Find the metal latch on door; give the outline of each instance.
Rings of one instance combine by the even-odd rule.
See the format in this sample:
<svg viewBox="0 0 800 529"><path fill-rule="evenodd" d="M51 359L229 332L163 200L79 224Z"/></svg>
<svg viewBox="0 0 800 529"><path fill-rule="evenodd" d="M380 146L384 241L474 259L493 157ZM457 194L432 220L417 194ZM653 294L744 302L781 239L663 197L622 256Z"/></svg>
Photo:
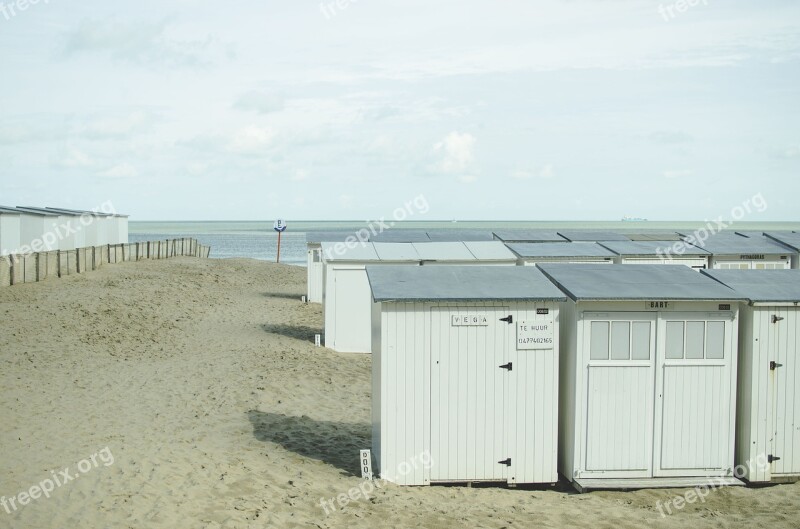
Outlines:
<svg viewBox="0 0 800 529"><path fill-rule="evenodd" d="M780 460L781 458L770 454L767 458L769 463Z"/></svg>
<svg viewBox="0 0 800 529"><path fill-rule="evenodd" d="M513 322L513 315L510 315L504 318L500 318L499 321L507 322L508 324L512 324Z"/></svg>
<svg viewBox="0 0 800 529"><path fill-rule="evenodd" d="M778 315L773 315L772 318L772 323L774 324L785 319L784 317L776 316Z"/></svg>
<svg viewBox="0 0 800 529"><path fill-rule="evenodd" d="M512 371L513 369L513 363L511 362L508 363L503 365L498 366L500 367L498 368L507 369L508 371Z"/></svg>
<svg viewBox="0 0 800 529"><path fill-rule="evenodd" d="M783 367L783 364L778 363L775 361L770 361L769 367L770 365L770 370L774 370L778 368L779 367Z"/></svg>
<svg viewBox="0 0 800 529"><path fill-rule="evenodd" d="M511 458L507 458L507 459L500 461L498 461L498 465L499 464L505 465L510 467L511 465Z"/></svg>

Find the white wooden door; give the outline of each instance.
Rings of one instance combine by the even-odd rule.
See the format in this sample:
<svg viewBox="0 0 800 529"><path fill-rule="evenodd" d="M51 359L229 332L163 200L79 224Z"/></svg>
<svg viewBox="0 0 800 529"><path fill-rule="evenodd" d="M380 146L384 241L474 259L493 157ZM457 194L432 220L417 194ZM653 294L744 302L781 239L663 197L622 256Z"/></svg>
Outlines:
<svg viewBox="0 0 800 529"><path fill-rule="evenodd" d="M800 350L800 327L796 308L772 307L764 310L769 316L770 322L765 324L773 326L769 357L773 364L762 367L770 371L768 377L773 386L771 393L774 397L771 404L774 424L772 435L771 449L769 455L779 458L772 461L770 467L773 476L784 474L800 474L800 388L796 387L800 380L800 363L797 359L797 355Z"/></svg>
<svg viewBox="0 0 800 529"><path fill-rule="evenodd" d="M500 462L510 457L506 430L507 424L508 378L513 371L499 367L514 361L510 357L510 330L514 326L498 320L509 315L508 309L495 307L432 307L431 312L431 433L430 449L432 464L430 478L432 482L455 481L507 481L509 466Z"/></svg>
<svg viewBox="0 0 800 529"><path fill-rule="evenodd" d="M732 340L733 316L730 312L661 313L656 377L655 444L654 476L700 476L727 471L732 465L732 446L735 396L732 387L732 360L735 354Z"/></svg>
<svg viewBox="0 0 800 529"><path fill-rule="evenodd" d="M650 477L652 473L654 377L656 325L656 313L584 313L584 351L588 351L587 390L584 412L586 419L585 430L584 477Z"/></svg>

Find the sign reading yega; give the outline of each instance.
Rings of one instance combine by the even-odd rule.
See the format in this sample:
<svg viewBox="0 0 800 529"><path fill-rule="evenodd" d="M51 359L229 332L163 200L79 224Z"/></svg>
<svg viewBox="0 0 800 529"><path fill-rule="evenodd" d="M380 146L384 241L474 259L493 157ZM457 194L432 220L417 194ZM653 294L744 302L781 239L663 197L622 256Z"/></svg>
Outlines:
<svg viewBox="0 0 800 529"><path fill-rule="evenodd" d="M488 319L486 315L452 315L451 326L488 326Z"/></svg>
<svg viewBox="0 0 800 529"><path fill-rule="evenodd" d="M521 321L517 323L517 350L549 350L554 348L554 322L551 320L540 320L531 322Z"/></svg>

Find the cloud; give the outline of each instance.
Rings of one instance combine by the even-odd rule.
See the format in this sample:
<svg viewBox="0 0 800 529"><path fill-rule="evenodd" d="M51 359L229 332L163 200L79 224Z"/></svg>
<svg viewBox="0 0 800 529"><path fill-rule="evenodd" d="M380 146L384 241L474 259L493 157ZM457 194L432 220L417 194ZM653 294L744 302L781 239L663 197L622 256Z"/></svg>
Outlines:
<svg viewBox="0 0 800 529"><path fill-rule="evenodd" d="M154 119L152 115L142 111L135 111L124 115L97 117L93 118L86 123L78 126L76 133L88 139L100 140L107 139L124 139L136 133L140 133L150 129Z"/></svg>
<svg viewBox="0 0 800 529"><path fill-rule="evenodd" d="M477 139L469 133L461 133L453 131L449 134L441 141L434 145L434 152L442 158L437 165L441 172L448 173L458 173L463 172L472 166L474 159L474 155L473 150Z"/></svg>
<svg viewBox="0 0 800 529"><path fill-rule="evenodd" d="M90 156L79 150L75 149L70 149L70 150L66 157L58 162L57 165L67 168L83 168L92 166L94 162Z"/></svg>
<svg viewBox="0 0 800 529"><path fill-rule="evenodd" d="M458 180L463 183L468 184L473 183L477 181L477 177L473 175L463 175L458 177Z"/></svg>
<svg viewBox="0 0 800 529"><path fill-rule="evenodd" d="M271 146L276 133L271 129L254 126L248 126L236 132L230 141L227 146L227 150L232 153L248 155L263 155L267 149Z"/></svg>
<svg viewBox="0 0 800 529"><path fill-rule="evenodd" d="M299 169L295 171L295 173L291 176L291 180L297 182L304 181L308 179L308 172L305 170Z"/></svg>
<svg viewBox="0 0 800 529"><path fill-rule="evenodd" d="M688 169L684 169L680 170L666 170L662 172L662 176L668 179L672 179L690 176L693 174L693 171Z"/></svg>
<svg viewBox="0 0 800 529"><path fill-rule="evenodd" d="M278 111L283 110L285 104L284 97L278 94L272 94L260 91L253 90L241 95L234 104L233 107L239 110L254 112L260 114L265 114Z"/></svg>
<svg viewBox="0 0 800 529"><path fill-rule="evenodd" d="M656 143L665 144L675 144L690 143L694 141L694 138L688 134L680 131L657 131L649 135L650 140Z"/></svg>
<svg viewBox="0 0 800 529"><path fill-rule="evenodd" d="M538 168L532 169L520 169L514 170L511 174L511 178L519 180L542 179L550 179L555 177L556 173L555 168L553 164L547 164Z"/></svg>
<svg viewBox="0 0 800 529"><path fill-rule="evenodd" d="M800 145L795 145L797 146L792 146L777 152L777 157L785 159L792 159L800 157Z"/></svg>
<svg viewBox="0 0 800 529"><path fill-rule="evenodd" d="M85 54L97 54L106 55L116 61L154 67L185 67L189 68L206 67L229 59L234 55L231 47L220 42L213 36L207 35L197 40L178 40L168 36L169 21L165 19L156 22L128 21L113 19L84 20L66 34L63 55L69 57Z"/></svg>
<svg viewBox="0 0 800 529"><path fill-rule="evenodd" d="M124 179L137 177L139 173L135 167L128 163L121 163L105 171L97 173L101 177L112 179Z"/></svg>

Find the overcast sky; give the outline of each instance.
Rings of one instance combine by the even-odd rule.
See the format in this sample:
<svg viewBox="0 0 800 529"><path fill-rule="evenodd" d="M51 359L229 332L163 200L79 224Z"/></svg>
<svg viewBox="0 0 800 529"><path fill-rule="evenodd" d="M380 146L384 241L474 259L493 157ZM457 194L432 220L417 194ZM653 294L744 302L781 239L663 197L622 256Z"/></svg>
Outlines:
<svg viewBox="0 0 800 529"><path fill-rule="evenodd" d="M91 208L110 200L133 219L365 219L383 216L422 193L431 205L427 219L617 220L625 214L657 220L702 220L723 215L759 192L770 208L746 220L798 220L800 189L800 1L699 0L692 8L654 0L471 1L371 0L239 0L41 1L22 10L9 0L0 0L0 180L0 205L39 205Z"/></svg>

